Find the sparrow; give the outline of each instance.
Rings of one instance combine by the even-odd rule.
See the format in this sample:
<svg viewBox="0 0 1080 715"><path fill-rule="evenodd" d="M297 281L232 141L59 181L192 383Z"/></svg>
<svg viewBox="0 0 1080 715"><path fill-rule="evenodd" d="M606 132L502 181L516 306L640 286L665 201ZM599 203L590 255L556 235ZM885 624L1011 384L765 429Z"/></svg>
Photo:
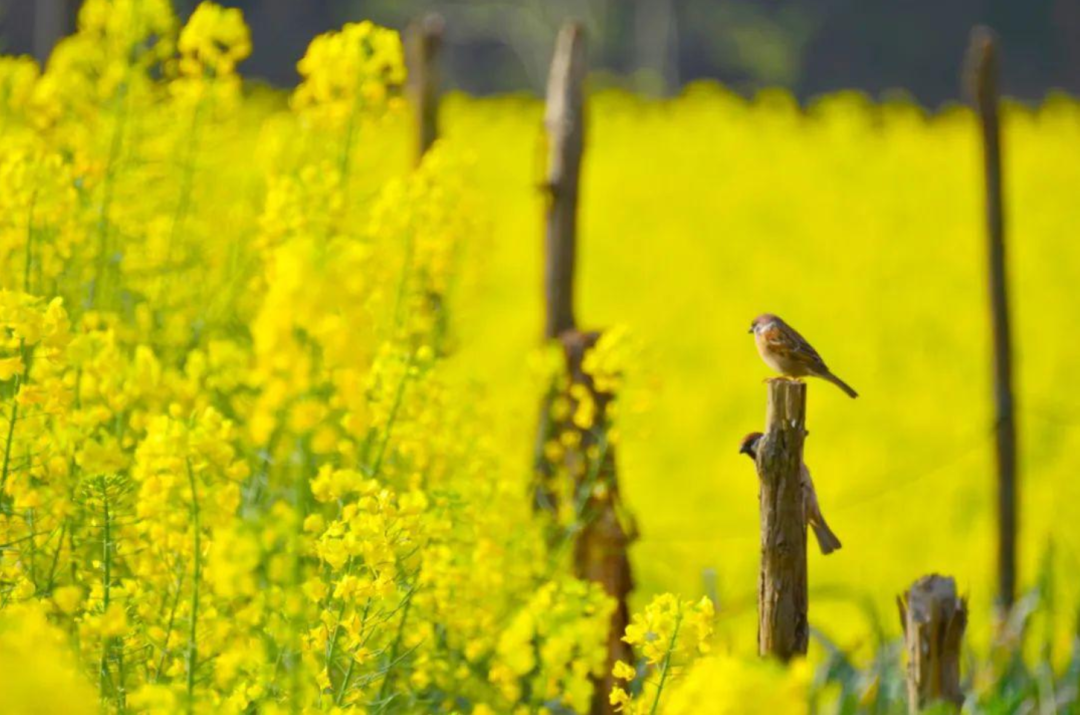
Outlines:
<svg viewBox="0 0 1080 715"><path fill-rule="evenodd" d="M836 385L852 398L858 397L856 391L831 372L815 349L794 329L777 316L765 313L754 319L749 332L754 334L757 350L766 364L786 377L797 378L809 375L822 378Z"/></svg>
<svg viewBox="0 0 1080 715"><path fill-rule="evenodd" d="M804 512L808 524L813 531L822 553L827 555L841 548L842 544L838 538L831 530L822 515L813 482L807 466L803 463L800 470L800 477L803 495L803 502ZM753 432L743 438L740 447L740 453L747 455L756 462L759 440L763 437L763 433Z"/></svg>

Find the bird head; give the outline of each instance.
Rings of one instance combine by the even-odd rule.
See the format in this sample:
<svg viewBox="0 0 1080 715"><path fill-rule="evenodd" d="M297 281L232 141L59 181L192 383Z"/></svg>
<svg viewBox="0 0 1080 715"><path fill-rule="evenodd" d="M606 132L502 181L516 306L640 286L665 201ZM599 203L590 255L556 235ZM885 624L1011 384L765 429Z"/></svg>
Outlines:
<svg viewBox="0 0 1080 715"><path fill-rule="evenodd" d="M742 439L739 452L747 455L752 459L756 459L757 447L760 440L763 436L763 434L759 432L751 432Z"/></svg>
<svg viewBox="0 0 1080 715"><path fill-rule="evenodd" d="M748 332L755 333L763 327L778 320L778 318L773 314L765 313L758 316L752 321L750 329Z"/></svg>

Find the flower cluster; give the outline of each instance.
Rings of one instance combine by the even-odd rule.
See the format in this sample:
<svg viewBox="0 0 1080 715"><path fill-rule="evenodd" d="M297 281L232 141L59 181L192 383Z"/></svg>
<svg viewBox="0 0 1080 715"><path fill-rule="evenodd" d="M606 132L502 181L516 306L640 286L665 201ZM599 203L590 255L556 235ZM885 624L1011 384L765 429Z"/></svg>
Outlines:
<svg viewBox="0 0 1080 715"><path fill-rule="evenodd" d="M398 34L369 22L347 24L341 31L328 33L317 38L312 42L297 68L303 80L293 96L293 106L302 114L320 122L337 127L354 122L358 111L375 112L384 108L404 82L405 74L402 45Z"/></svg>
<svg viewBox="0 0 1080 715"><path fill-rule="evenodd" d="M641 613L634 614L623 639L635 649L642 659L637 669L624 661L616 661L612 674L618 680L626 682L626 686L614 685L609 697L610 702L619 712L638 713L655 713L667 686L683 675L687 667L709 652L715 614L712 601L705 597L696 603L680 600L672 594L663 594L654 598Z"/></svg>
<svg viewBox="0 0 1080 715"><path fill-rule="evenodd" d="M540 524L532 517L515 449L493 439L479 388L460 379L454 311L463 284L457 277L478 226L460 152L438 144L417 167L409 166L397 96L404 74L398 34L364 22L316 39L299 68L304 80L289 107L276 96L242 91L236 67L252 50L240 11L202 2L181 29L165 0L86 0L76 34L61 43L43 72L27 60L0 60L0 459L0 655L6 676L26 686L5 701L14 711L269 712L363 710L504 712L551 702L584 711L602 667L611 602L599 589L569 577L549 557Z"/></svg>

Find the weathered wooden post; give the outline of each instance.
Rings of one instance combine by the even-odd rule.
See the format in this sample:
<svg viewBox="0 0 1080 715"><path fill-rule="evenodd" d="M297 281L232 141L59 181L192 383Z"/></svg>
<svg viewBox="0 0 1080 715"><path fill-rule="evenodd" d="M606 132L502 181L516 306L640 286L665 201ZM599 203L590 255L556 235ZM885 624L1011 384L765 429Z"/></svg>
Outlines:
<svg viewBox="0 0 1080 715"><path fill-rule="evenodd" d="M442 44L444 25L442 17L436 14L429 14L409 24L406 33L406 49L409 74L408 86L413 109L416 134L415 161L418 165L438 137L438 119L440 80L437 58Z"/></svg>
<svg viewBox="0 0 1080 715"><path fill-rule="evenodd" d="M761 555L758 602L759 619L758 642L761 656L774 656L784 661L806 653L808 645L808 620L807 537L801 477L805 431L806 383L778 378L769 380L766 429L757 451L756 463L759 476L759 493L761 528Z"/></svg>
<svg viewBox="0 0 1080 715"><path fill-rule="evenodd" d="M546 320L544 334L547 339L557 338L565 331L576 327L573 308L573 288L581 162L584 149L584 83L587 67L584 29L579 23L568 23L560 30L549 75L544 121L548 143L546 188L548 193L546 212L545 265Z"/></svg>
<svg viewBox="0 0 1080 715"><path fill-rule="evenodd" d="M608 698L615 682L610 672L616 661L633 662L633 651L622 639L630 619L628 600L633 584L628 548L634 537L633 528L626 525L617 476L615 447L607 442L608 408L615 395L599 391L592 377L583 370L585 354L599 341L600 333L575 330L563 332L561 337L571 384L584 386L595 409L594 427L582 431L580 445L562 462L574 483L574 497L580 505L578 512L579 530L573 544L574 573L577 577L600 584L608 595L615 599L616 605L609 628L607 646L608 657L604 677L597 679L592 710L594 714L614 712ZM571 402L576 405L577 400L571 395Z"/></svg>
<svg viewBox="0 0 1080 715"><path fill-rule="evenodd" d="M550 70L544 119L547 150L546 176L543 187L545 194L544 292L545 304L544 340L560 340L563 332L576 330L573 308L573 283L576 248L577 209L580 168L584 146L584 81L587 70L584 30L578 23L567 23L559 33ZM558 389L553 385L542 401L534 460L536 474L534 503L537 508L554 512L557 508L550 486L556 467L545 454L545 446L558 431L558 426L552 423L551 408ZM573 373L572 366L568 364L568 373Z"/></svg>
<svg viewBox="0 0 1080 715"><path fill-rule="evenodd" d="M977 27L972 31L967 62L969 90L980 120L985 170L986 222L988 242L988 263L990 302L993 339L994 384L998 497L998 604L1008 609L1015 599L1017 551L1016 547L1018 502L1016 464L1016 433L1012 379L1012 352L1007 287L1001 153L1001 136L999 118L998 59L997 43L994 33L985 27Z"/></svg>
<svg viewBox="0 0 1080 715"><path fill-rule="evenodd" d="M919 579L897 599L907 655L907 680L910 712L915 715L923 708L936 701L943 701L958 706L964 701L960 686L960 660L962 640L967 621L967 601L958 597L954 578L931 575Z"/></svg>
<svg viewBox="0 0 1080 715"><path fill-rule="evenodd" d="M632 661L632 650L621 639L629 622L628 596L633 586L627 547L632 538L631 529L625 526L617 479L615 449L607 442L608 407L615 395L600 391L584 369L584 357L600 338L600 332L578 330L573 311L573 287L581 161L584 149L584 82L587 69L584 30L578 23L568 23L559 33L550 72L544 121L547 140L547 167L545 185L545 340L558 341L563 350L570 387L554 385L542 401L536 452L536 509L550 513L557 526L550 531L553 545L572 537L574 573L579 577L600 584L617 603L609 628L607 668L604 677L596 679L592 713L613 713L608 697L614 682L610 673L615 660ZM569 416L555 418L551 413L554 399L564 396L575 409L583 398L592 402L595 417L588 427L577 426ZM559 490L553 489L553 480L566 478L570 483L576 522L569 531L557 525ZM545 451L549 443L558 443L561 436L575 432L578 441L555 459Z"/></svg>

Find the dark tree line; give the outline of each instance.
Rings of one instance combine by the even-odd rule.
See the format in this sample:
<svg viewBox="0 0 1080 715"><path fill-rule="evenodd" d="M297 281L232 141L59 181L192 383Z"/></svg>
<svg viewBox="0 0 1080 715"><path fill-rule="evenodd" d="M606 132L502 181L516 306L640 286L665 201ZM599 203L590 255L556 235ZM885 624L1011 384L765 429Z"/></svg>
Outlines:
<svg viewBox="0 0 1080 715"><path fill-rule="evenodd" d="M285 86L295 81L295 64L313 35L362 17L399 28L424 11L436 10L447 18L444 58L446 85L479 93L527 90L540 93L557 28L568 15L582 20L592 39L590 64L611 82L658 94L673 92L688 81L713 77L746 94L765 86L788 86L802 99L840 88L857 88L876 96L894 89L905 90L929 106L961 98L956 76L966 35L975 24L991 25L1000 33L1003 54L1009 59L1002 80L1005 94L1035 101L1056 87L1080 94L1080 0L661 0L222 0L222 4L242 7L253 30L256 51L244 68L247 75ZM0 0L0 49L45 56L58 35L70 30L78 0ZM180 14L190 12L196 0L174 0Z"/></svg>

